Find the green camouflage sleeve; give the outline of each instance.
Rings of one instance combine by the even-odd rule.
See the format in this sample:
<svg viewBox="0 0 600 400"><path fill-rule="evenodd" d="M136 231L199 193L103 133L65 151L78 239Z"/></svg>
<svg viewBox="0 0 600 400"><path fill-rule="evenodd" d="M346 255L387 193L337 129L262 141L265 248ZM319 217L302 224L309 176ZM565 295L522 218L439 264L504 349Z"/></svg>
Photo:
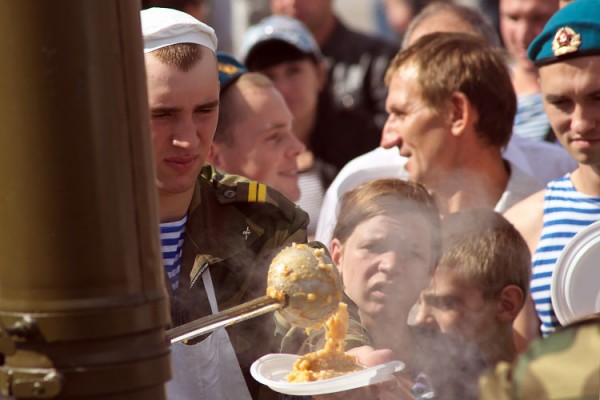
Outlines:
<svg viewBox="0 0 600 400"><path fill-rule="evenodd" d="M480 381L480 399L485 400L522 399L583 399L598 400L600 396L600 316L568 326L543 339L536 340L524 354L520 355L512 367L506 363L499 363L494 371L482 377Z"/></svg>

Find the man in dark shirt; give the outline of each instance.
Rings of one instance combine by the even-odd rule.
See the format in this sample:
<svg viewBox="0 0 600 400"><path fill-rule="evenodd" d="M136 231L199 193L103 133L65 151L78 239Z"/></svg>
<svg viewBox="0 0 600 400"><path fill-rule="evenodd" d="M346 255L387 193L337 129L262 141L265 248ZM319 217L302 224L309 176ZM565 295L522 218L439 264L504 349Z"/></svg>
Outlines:
<svg viewBox="0 0 600 400"><path fill-rule="evenodd" d="M327 65L328 75L327 86L321 95L322 97L331 96L334 108L355 113L364 113L373 118L376 128L367 134L379 137L387 116L385 109L385 101L388 89L381 83L389 62L399 49L399 44L394 44L383 39L354 31L345 26L336 16L333 9L333 0L271 0L271 9L273 13L291 16L304 22L311 31L321 49ZM328 107L328 102L320 101L320 107Z"/></svg>

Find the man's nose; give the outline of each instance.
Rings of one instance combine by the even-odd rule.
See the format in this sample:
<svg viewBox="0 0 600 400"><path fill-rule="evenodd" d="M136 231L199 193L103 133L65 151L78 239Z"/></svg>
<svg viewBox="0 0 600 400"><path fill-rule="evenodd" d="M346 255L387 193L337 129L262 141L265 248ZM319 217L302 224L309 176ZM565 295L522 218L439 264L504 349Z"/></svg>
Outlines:
<svg viewBox="0 0 600 400"><path fill-rule="evenodd" d="M593 130L597 128L599 116L589 108L584 107L580 105L576 105L574 108L571 121L571 127L572 131L582 135Z"/></svg>
<svg viewBox="0 0 600 400"><path fill-rule="evenodd" d="M296 135L292 132L291 134L290 132L290 144L289 149L291 150L290 153L295 157L302 153L306 150L306 146L300 141Z"/></svg>
<svg viewBox="0 0 600 400"><path fill-rule="evenodd" d="M414 324L417 326L424 327L432 329L437 329L437 323L430 311L430 307L423 302L419 302L417 306L418 307L418 311L415 317Z"/></svg>
<svg viewBox="0 0 600 400"><path fill-rule="evenodd" d="M192 118L187 118L181 120L177 125L172 137L172 145L178 147L188 149L194 148L194 146L197 146L199 141L198 131L198 127Z"/></svg>
<svg viewBox="0 0 600 400"><path fill-rule="evenodd" d="M400 133L398 129L395 129L393 119L392 121L393 116L389 116L384 126L381 137L380 146L387 149L397 146L400 148L402 145L402 138Z"/></svg>
<svg viewBox="0 0 600 400"><path fill-rule="evenodd" d="M384 253L379 256L379 270L383 271L389 274L395 271L398 271L398 266L396 265L398 257L396 253L392 251L387 251L389 252Z"/></svg>
<svg viewBox="0 0 600 400"><path fill-rule="evenodd" d="M535 25L531 22L527 21L523 19L518 22L516 29L516 36L518 41L524 46L528 46L533 40L537 35Z"/></svg>

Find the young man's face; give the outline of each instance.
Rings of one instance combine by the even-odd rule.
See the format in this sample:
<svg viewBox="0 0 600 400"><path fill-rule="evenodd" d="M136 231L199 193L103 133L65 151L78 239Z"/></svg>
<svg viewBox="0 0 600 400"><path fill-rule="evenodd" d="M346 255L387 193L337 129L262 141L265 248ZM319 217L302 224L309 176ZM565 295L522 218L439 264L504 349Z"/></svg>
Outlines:
<svg viewBox="0 0 600 400"><path fill-rule="evenodd" d="M405 166L411 179L417 182L434 187L449 171L453 154L453 150L450 145L451 129L449 120L439 112L428 106L422 98L421 92L417 82L418 72L416 67L409 65L400 68L394 75L390 83L386 106L389 115L382 133L381 146L385 148L399 147L401 155L409 158Z"/></svg>
<svg viewBox="0 0 600 400"><path fill-rule="evenodd" d="M600 56L592 56L578 58L544 66L539 69L541 89L546 112L556 136L563 146L579 163L596 167L600 166L600 78Z"/></svg>
<svg viewBox="0 0 600 400"><path fill-rule="evenodd" d="M346 293L357 305L363 318L380 319L387 317L394 318L407 315L419 296L419 292L426 286L431 276L433 262L431 252L433 246L432 229L425 218L416 212L397 212L399 205L395 202L395 211L388 215L379 215L366 220L357 225L352 233L343 244L334 238L331 245L333 259L341 274Z"/></svg>
<svg viewBox="0 0 600 400"><path fill-rule="evenodd" d="M216 58L211 52L206 50L201 60L185 72L163 63L151 53L145 55L149 107L157 183L159 194L178 194L193 190L194 184L208 153L217 124L219 97L219 85Z"/></svg>
<svg viewBox="0 0 600 400"><path fill-rule="evenodd" d="M324 78L318 66L309 57L295 61L283 62L273 66L257 71L264 74L270 78L284 97L286 103L293 115L295 120L302 121L314 118L317 112L318 100L319 94L322 87Z"/></svg>
<svg viewBox="0 0 600 400"><path fill-rule="evenodd" d="M416 324L437 331L442 332L465 342L476 343L483 342L496 333L496 301L484 299L480 290L470 284L455 271L441 265L437 268L429 287L421 292L419 303L419 312L416 319Z"/></svg>
<svg viewBox="0 0 600 400"><path fill-rule="evenodd" d="M238 174L266 184L276 189L293 201L297 200L300 195L297 173L297 157L305 148L292 131L292 116L281 94L274 88L247 88L240 90L235 86L228 89L237 91L229 94L238 96L237 104L241 107L246 107L245 111L240 110L241 114L245 114L246 118L233 126L232 131L233 143L213 143L213 150L211 154L211 162L216 166L228 172Z"/></svg>
<svg viewBox="0 0 600 400"><path fill-rule="evenodd" d="M549 18L558 10L558 0L501 0L499 5L500 17L500 29L502 38L507 51L514 57L516 62L526 65L533 68L533 65L527 57L527 48L536 36L540 34Z"/></svg>

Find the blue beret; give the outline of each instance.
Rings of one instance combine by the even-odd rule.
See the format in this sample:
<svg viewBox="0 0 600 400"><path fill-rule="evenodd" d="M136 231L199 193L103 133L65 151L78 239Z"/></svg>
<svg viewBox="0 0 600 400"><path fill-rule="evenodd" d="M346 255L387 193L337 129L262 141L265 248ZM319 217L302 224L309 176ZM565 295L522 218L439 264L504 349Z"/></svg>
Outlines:
<svg viewBox="0 0 600 400"><path fill-rule="evenodd" d="M244 73L248 71L246 67L242 63L237 60L231 55L227 53L223 52L217 52L218 67L219 73L220 91L223 91L232 84Z"/></svg>
<svg viewBox="0 0 600 400"><path fill-rule="evenodd" d="M528 49L528 57L538 66L559 62L567 59L592 55L600 55L600 0L576 0L556 12L549 20L540 34L533 40Z"/></svg>

